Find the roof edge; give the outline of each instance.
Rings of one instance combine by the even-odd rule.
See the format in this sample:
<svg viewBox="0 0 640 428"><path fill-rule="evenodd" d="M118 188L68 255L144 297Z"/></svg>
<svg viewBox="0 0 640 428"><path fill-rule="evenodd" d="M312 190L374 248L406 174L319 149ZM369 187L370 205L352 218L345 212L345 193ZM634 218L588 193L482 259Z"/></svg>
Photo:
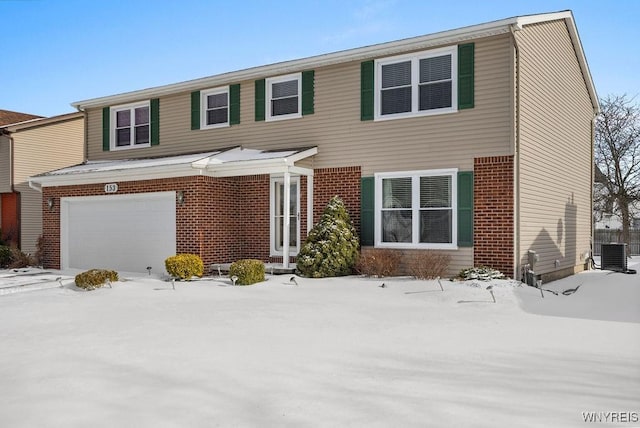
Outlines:
<svg viewBox="0 0 640 428"><path fill-rule="evenodd" d="M71 112L73 113L64 114L50 117L30 119L30 120L19 122L12 124L8 124L0 127L9 131L10 132L14 132L33 127L42 126L46 125L65 121L83 117L85 113L79 112Z"/></svg>
<svg viewBox="0 0 640 428"><path fill-rule="evenodd" d="M72 107L82 110L89 108L101 107L167 95L229 84L235 82L301 71L306 69L333 65L347 62L392 55L414 50L506 33L510 31L510 26L518 23L515 17L414 37L361 47L325 54L244 69L192 80L81 101L71 103Z"/></svg>

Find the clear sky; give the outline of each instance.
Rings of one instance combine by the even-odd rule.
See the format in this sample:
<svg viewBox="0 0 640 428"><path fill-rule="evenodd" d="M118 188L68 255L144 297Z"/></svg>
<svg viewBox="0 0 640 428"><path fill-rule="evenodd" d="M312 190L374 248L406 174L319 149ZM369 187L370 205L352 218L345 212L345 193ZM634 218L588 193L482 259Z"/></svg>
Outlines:
<svg viewBox="0 0 640 428"><path fill-rule="evenodd" d="M407 0L244 1L164 0L0 0L0 51L2 56L0 70L0 108L46 116L72 112L71 102L83 100L184 81L257 66L432 33L521 15L572 10L599 97L623 93L640 98L640 0L541 0L529 1L507 0L457 0L453 1Z"/></svg>

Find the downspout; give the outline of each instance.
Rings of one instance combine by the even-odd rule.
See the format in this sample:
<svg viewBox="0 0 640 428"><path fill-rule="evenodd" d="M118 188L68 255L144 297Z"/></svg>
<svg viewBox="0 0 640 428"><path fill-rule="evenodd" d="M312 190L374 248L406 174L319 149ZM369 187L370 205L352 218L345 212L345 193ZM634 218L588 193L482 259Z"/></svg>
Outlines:
<svg viewBox="0 0 640 428"><path fill-rule="evenodd" d="M514 267L513 278L518 279L521 271L520 260L520 236L521 232L520 228L521 224L520 215L520 133L521 135L520 125L520 53L515 31L522 29L516 24L510 26L510 30L513 42L515 53L515 68L514 72L515 92L515 109L514 168L514 255Z"/></svg>

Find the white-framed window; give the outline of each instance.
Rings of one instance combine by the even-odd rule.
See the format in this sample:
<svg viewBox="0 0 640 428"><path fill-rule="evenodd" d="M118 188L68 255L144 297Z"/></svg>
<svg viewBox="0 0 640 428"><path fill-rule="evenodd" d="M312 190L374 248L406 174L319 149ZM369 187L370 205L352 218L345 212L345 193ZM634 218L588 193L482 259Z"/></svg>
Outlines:
<svg viewBox="0 0 640 428"><path fill-rule="evenodd" d="M375 173L375 245L380 247L399 248L452 249L457 248L457 169L434 170Z"/></svg>
<svg viewBox="0 0 640 428"><path fill-rule="evenodd" d="M124 105L111 107L111 134L111 150L145 147L150 147L150 104L148 100L144 102Z"/></svg>
<svg viewBox="0 0 640 428"><path fill-rule="evenodd" d="M201 129L205 129L229 126L229 106L230 102L229 97L229 86L201 91L201 109L200 107L201 116L200 121L201 125Z"/></svg>
<svg viewBox="0 0 640 428"><path fill-rule="evenodd" d="M284 177L271 177L270 184L271 203L270 204L270 227L271 255L283 255L284 205ZM290 255L296 255L299 249L300 223L299 225L300 202L300 194L299 177L295 176L290 178L290 212L289 219L290 223L289 230L289 241Z"/></svg>
<svg viewBox="0 0 640 428"><path fill-rule="evenodd" d="M375 87L374 106L375 110L374 119L379 120L448 113L457 111L457 47L455 46L376 60L375 65Z"/></svg>
<svg viewBox="0 0 640 428"><path fill-rule="evenodd" d="M302 117L302 73L293 74L265 79L266 89L266 121L272 121Z"/></svg>

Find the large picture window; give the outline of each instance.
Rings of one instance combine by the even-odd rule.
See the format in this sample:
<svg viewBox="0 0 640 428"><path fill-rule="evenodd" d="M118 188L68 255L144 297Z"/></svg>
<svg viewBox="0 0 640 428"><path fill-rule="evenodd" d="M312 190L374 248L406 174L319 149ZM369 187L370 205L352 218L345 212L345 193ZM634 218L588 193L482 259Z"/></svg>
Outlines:
<svg viewBox="0 0 640 428"><path fill-rule="evenodd" d="M113 145L114 149L122 148L141 147L146 147L150 146L150 111L149 102L135 104L115 107L111 108L112 122L112 128L111 132Z"/></svg>
<svg viewBox="0 0 640 428"><path fill-rule="evenodd" d="M376 245L401 248L456 248L457 222L456 213L457 169L420 171L376 174L375 180L376 206Z"/></svg>
<svg viewBox="0 0 640 428"><path fill-rule="evenodd" d="M376 120L441 113L457 111L457 49L453 47L421 52L414 54L376 60L375 83L376 88L375 97L375 116Z"/></svg>

